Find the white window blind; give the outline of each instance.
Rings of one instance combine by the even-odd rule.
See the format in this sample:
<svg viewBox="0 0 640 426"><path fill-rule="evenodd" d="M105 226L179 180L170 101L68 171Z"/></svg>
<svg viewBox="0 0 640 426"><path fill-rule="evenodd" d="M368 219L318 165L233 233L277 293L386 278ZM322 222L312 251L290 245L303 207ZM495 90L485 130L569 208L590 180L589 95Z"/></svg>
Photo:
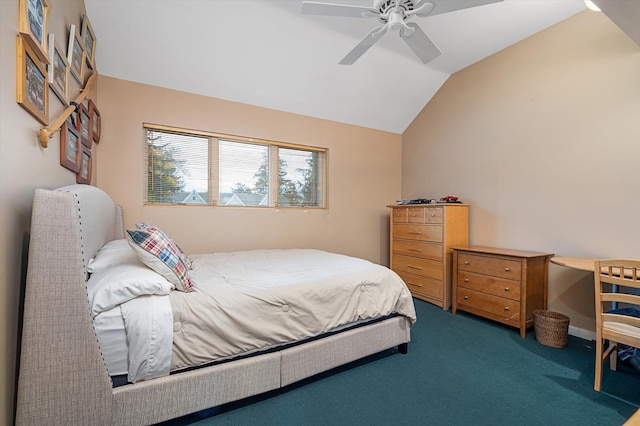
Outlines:
<svg viewBox="0 0 640 426"><path fill-rule="evenodd" d="M208 194L209 190L209 166L208 162L209 148L209 141L207 137L185 134L167 132L147 129L146 149L147 165L147 203L160 204L209 204Z"/></svg>
<svg viewBox="0 0 640 426"><path fill-rule="evenodd" d="M326 149L210 133L145 124L146 181L145 204L176 205L205 205L253 207L298 207L325 208Z"/></svg>

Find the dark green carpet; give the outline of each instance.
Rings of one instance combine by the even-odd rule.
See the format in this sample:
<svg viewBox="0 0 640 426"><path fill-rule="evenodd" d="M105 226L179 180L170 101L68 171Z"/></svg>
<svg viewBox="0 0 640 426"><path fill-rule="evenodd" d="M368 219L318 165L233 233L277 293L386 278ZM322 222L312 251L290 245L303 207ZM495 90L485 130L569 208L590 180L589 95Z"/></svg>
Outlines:
<svg viewBox="0 0 640 426"><path fill-rule="evenodd" d="M620 365L617 373L605 369L601 393L593 391L594 361L594 342L571 337L566 349L549 348L536 342L533 331L528 331L526 339L521 339L518 330L460 312L455 316L428 303L415 299L418 321L412 330L412 338L407 356L390 350L280 390L174 420L166 425L331 425L469 425L620 425L637 410L640 403L640 374L628 366Z"/></svg>

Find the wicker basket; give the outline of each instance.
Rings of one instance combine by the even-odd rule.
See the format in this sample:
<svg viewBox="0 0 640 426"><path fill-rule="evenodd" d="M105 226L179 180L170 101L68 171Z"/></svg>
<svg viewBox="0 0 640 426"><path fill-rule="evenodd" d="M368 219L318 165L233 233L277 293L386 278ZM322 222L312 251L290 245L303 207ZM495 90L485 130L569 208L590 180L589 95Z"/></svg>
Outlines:
<svg viewBox="0 0 640 426"><path fill-rule="evenodd" d="M555 348L562 348L566 347L568 339L568 330L570 319L568 316L559 313L546 310L533 310L535 336L537 341L543 345Z"/></svg>

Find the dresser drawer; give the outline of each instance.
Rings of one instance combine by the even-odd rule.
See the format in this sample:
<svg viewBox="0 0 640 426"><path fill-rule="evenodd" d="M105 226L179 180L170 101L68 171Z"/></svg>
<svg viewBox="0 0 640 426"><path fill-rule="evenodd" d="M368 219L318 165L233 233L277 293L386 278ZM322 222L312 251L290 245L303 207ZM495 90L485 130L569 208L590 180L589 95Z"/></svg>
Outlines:
<svg viewBox="0 0 640 426"><path fill-rule="evenodd" d="M431 278L438 280L442 280L444 277L443 264L442 262L403 256L394 254L392 256L392 269L398 273L404 272Z"/></svg>
<svg viewBox="0 0 640 426"><path fill-rule="evenodd" d="M392 245L393 249L393 253L397 254L442 261L443 259L443 248L441 244L418 241L404 240L394 240Z"/></svg>
<svg viewBox="0 0 640 426"><path fill-rule="evenodd" d="M393 209L392 210L392 219L393 223L407 223L408 212L408 208L395 208Z"/></svg>
<svg viewBox="0 0 640 426"><path fill-rule="evenodd" d="M516 301L464 288L457 287L457 304L460 309L470 308L490 313L500 318L504 321L511 321L520 322L520 303Z"/></svg>
<svg viewBox="0 0 640 426"><path fill-rule="evenodd" d="M425 219L425 223L431 223L438 224L443 223L444 215L444 207L425 207L424 210Z"/></svg>
<svg viewBox="0 0 640 426"><path fill-rule="evenodd" d="M460 253L458 257L458 269L462 270L514 280L521 280L521 262L514 260L508 260L500 258L482 256L465 253Z"/></svg>
<svg viewBox="0 0 640 426"><path fill-rule="evenodd" d="M443 297L443 281L436 280L404 272L398 272L398 274L406 284L412 294L415 294L441 300Z"/></svg>
<svg viewBox="0 0 640 426"><path fill-rule="evenodd" d="M422 207L409 207L407 212L408 214L408 218L407 222L410 223L424 223L425 219L425 215L424 213L425 209Z"/></svg>
<svg viewBox="0 0 640 426"><path fill-rule="evenodd" d="M430 207L422 206L418 207L394 208L392 212L393 223L415 223L440 224L444 223L444 208L440 206Z"/></svg>
<svg viewBox="0 0 640 426"><path fill-rule="evenodd" d="M511 299L520 302L521 286L519 281L514 281L460 270L458 272L457 283L458 287L469 289Z"/></svg>
<svg viewBox="0 0 640 426"><path fill-rule="evenodd" d="M399 239L406 239L441 243L443 240L443 227L440 225L429 225L407 224L398 224L394 226L394 232L393 237Z"/></svg>

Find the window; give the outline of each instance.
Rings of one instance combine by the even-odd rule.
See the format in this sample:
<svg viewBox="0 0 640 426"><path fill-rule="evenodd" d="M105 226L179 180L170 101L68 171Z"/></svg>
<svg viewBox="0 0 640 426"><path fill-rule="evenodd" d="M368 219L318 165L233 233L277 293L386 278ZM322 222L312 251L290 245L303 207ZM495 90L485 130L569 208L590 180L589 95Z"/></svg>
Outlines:
<svg viewBox="0 0 640 426"><path fill-rule="evenodd" d="M145 204L166 205L205 205L257 207L326 207L326 149L204 132L193 131L145 124L145 161L146 171Z"/></svg>

